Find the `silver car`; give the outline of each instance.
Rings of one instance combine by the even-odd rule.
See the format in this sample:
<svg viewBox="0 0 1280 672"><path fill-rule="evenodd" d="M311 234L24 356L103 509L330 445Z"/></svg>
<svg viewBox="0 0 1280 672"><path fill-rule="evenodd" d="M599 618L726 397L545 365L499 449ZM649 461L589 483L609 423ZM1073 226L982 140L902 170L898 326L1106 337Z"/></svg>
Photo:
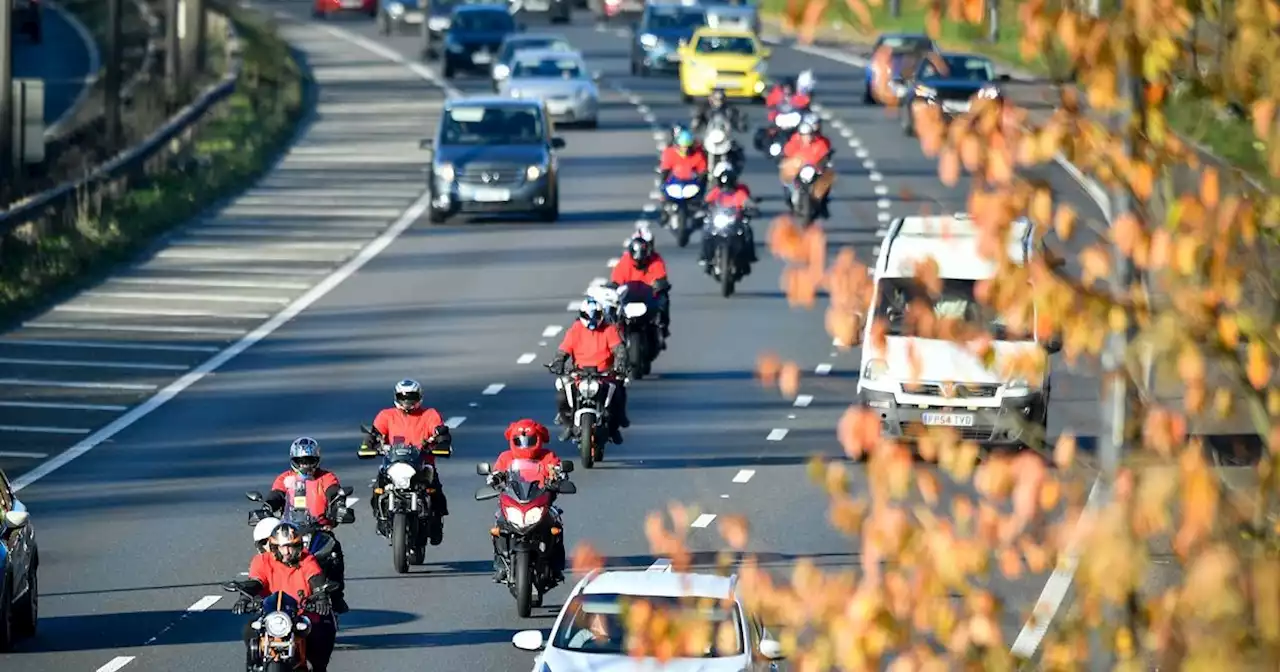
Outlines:
<svg viewBox="0 0 1280 672"><path fill-rule="evenodd" d="M499 94L515 98L544 100L548 114L556 122L582 125L590 129L598 126L599 108L599 92L595 81L599 77L590 73L580 52L567 52L550 49L520 50L511 61L509 75L500 84Z"/></svg>
<svg viewBox="0 0 1280 672"><path fill-rule="evenodd" d="M758 5L749 0L698 0L697 4L705 10L708 27L719 29L734 29L749 30L759 36L761 31L761 23Z"/></svg>

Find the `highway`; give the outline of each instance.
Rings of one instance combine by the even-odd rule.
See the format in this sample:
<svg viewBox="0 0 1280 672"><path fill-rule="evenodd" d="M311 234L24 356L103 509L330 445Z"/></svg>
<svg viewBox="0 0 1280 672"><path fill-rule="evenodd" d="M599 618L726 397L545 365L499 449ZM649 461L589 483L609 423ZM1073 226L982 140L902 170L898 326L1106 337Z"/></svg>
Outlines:
<svg viewBox="0 0 1280 672"><path fill-rule="evenodd" d="M25 35L13 35L14 78L39 78L45 80L45 122L47 127L53 125L71 110L96 72L99 59L97 46L82 26L77 26L66 12L45 7L42 11L44 37L40 44L35 44Z"/></svg>
<svg viewBox="0 0 1280 672"><path fill-rule="evenodd" d="M172 234L135 265L0 338L0 465L18 482L41 541L41 635L0 659L4 671L111 670L170 672L239 668L241 619L216 584L245 571L252 550L243 491L264 488L287 464L287 444L298 435L314 435L326 449L325 465L358 490L357 525L338 531L347 551L349 615L344 615L333 669L527 670L532 656L512 648L508 639L521 628L548 627L571 583L556 589L532 619L517 619L508 591L491 583L490 502L474 503L474 463L496 457L508 422L529 415L550 425L554 409L552 379L542 368L574 314L568 307L595 278L603 278L637 219L653 218L655 134L688 115L673 79L629 77L626 41L576 15L574 25L547 28L567 36L603 74L599 130L563 130L561 222L549 225L512 221L425 223L418 138L431 134L444 92L432 69L406 67L417 48L413 36L381 38L370 20L312 22L306 4L290 4L281 30L306 56L319 85L318 109L295 148L263 183L223 209ZM825 499L803 475L810 454L838 455L834 423L853 396L858 353L834 354L819 313L789 309L777 286L780 264L761 251L762 261L729 300L696 268L695 246L679 251L668 231L656 231L674 285L672 341L649 378L631 387L632 426L598 469L573 473L580 494L562 499L569 542L588 541L614 565L644 567L653 563L642 529L644 514L678 500L700 508L691 542L696 550L719 550L714 517L742 512L753 521L753 549L780 568L807 554L830 566L856 565L855 546L826 527ZM839 171L830 237L867 260L892 216L962 208L968 184L948 189L936 180L936 169L884 110L861 105L860 72L839 62L779 46L769 67L772 75L814 69ZM359 427L390 402L393 382L408 375L425 384L428 401L455 425L455 456L440 468L452 504L443 541L408 577L394 574L386 542L375 536L365 503L374 466L354 459ZM1098 382L1063 371L1055 377L1050 429L1093 433ZM768 348L808 371L796 404L752 382L756 355ZM1009 605L1003 633L1011 644L1046 577L992 583ZM745 181L767 199L757 239L781 207L773 164L750 149ZM1074 183L1055 167L1047 175L1082 212L1095 209ZM488 91L487 79L455 81L463 93ZM853 464L854 488L866 481ZM971 493L954 486L942 496Z"/></svg>

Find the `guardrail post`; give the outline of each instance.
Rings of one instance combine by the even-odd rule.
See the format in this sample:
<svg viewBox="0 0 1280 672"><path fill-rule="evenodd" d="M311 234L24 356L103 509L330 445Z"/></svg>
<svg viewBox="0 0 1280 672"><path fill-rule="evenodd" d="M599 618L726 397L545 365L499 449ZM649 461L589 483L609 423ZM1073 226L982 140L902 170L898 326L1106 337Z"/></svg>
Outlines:
<svg viewBox="0 0 1280 672"><path fill-rule="evenodd" d="M197 77L198 69L198 55L203 51L204 43L201 17L202 19L204 11L204 0L177 0L181 8L178 14L178 35L181 52L179 63L182 83L184 88L190 87ZM183 99L185 102L185 91Z"/></svg>
<svg viewBox="0 0 1280 672"><path fill-rule="evenodd" d="M114 152L122 146L121 111L122 68L123 56L123 0L107 0L108 25L105 61L104 98L107 147Z"/></svg>
<svg viewBox="0 0 1280 672"><path fill-rule="evenodd" d="M9 182L5 179L9 174L13 156L12 147L14 122L12 88L12 5L11 0L0 0L0 128L5 129L0 135L0 195L7 197L9 189L5 185Z"/></svg>
<svg viewBox="0 0 1280 672"><path fill-rule="evenodd" d="M182 4L182 0L166 0L164 15L165 37L165 74L166 94L168 105L167 111L171 113L179 107L179 102L182 96L180 61L181 57L180 33Z"/></svg>

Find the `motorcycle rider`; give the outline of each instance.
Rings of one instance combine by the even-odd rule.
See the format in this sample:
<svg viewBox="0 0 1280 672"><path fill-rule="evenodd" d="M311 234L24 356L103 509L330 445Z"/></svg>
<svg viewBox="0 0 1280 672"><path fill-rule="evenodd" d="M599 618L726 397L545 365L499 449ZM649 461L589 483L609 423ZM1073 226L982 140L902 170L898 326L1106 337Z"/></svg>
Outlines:
<svg viewBox="0 0 1280 672"><path fill-rule="evenodd" d="M654 250L652 242L638 231L627 243L626 252L620 257L611 274L609 286L614 289L631 282L641 282L651 287L658 302L659 314L659 325L663 339L669 338L670 315L669 296L670 285L667 275L667 267L661 255Z"/></svg>
<svg viewBox="0 0 1280 672"><path fill-rule="evenodd" d="M753 232L749 222L750 215L754 214L756 202L747 186L739 181L737 173L730 166L723 166L716 174L717 185L711 189L706 198L707 206L734 208L744 213L743 223L746 241L746 252L749 263L753 264L758 261L755 249ZM714 252L713 237L704 233L709 230L704 222L702 241L702 256L698 263L710 273L712 256ZM749 274L749 267L744 273Z"/></svg>
<svg viewBox="0 0 1280 672"><path fill-rule="evenodd" d="M812 104L814 91L816 84L816 80L811 70L804 70L797 76L795 86L795 93L796 97L803 101L803 105L796 104L797 107L806 107Z"/></svg>
<svg viewBox="0 0 1280 672"><path fill-rule="evenodd" d="M451 451L452 439L449 428L436 408L423 408L422 403L422 387L416 380L403 379L394 386L394 406L380 411L373 420L373 429L386 439L389 444L401 443L419 446L425 464L435 466L435 457L431 450ZM443 517L449 515L447 499L436 470L433 492L428 494L433 515L428 519L427 531L429 543L435 547L443 541ZM367 456L377 454L377 448L369 445L367 436L359 449L359 454ZM370 496L371 506L376 513L376 499Z"/></svg>
<svg viewBox="0 0 1280 672"><path fill-rule="evenodd" d="M799 124L797 131L782 149L783 160L790 160L798 168L810 164L824 173L829 168L834 152L833 144L821 133L821 120L814 115L808 115ZM828 189L823 195L818 205L817 216L824 218L829 217L828 205L830 194ZM787 202L791 202L792 181L785 181L784 186Z"/></svg>
<svg viewBox="0 0 1280 672"><path fill-rule="evenodd" d="M268 540L268 552L255 555L249 565L248 578L234 583L243 591L263 598L281 591L294 598L300 593L306 598L314 597L304 613L311 621L310 631L306 636L307 645L306 658L313 672L327 672L336 639L337 623L333 616L335 609L328 594L317 592L327 581L325 575L316 559L303 548L302 536L297 528L289 523L282 523L274 529ZM256 608L254 601L242 595L232 608L233 614L242 615L254 612ZM252 640L259 635L248 623L243 631L248 659Z"/></svg>
<svg viewBox="0 0 1280 672"><path fill-rule="evenodd" d="M740 109L729 104L723 88L715 88L705 100L699 101L692 120L692 128L696 131L705 128L715 114L722 114L727 118L731 125L732 130L743 131L747 129L747 121L745 113Z"/></svg>
<svg viewBox="0 0 1280 672"><path fill-rule="evenodd" d="M498 456L486 481L490 487L499 488L505 479L508 470L516 460L536 462L543 471L545 483L562 478L560 459L546 446L550 441L549 428L531 419L522 419L510 424L505 433L510 447ZM557 581L563 581L566 558L562 527L562 533L555 536L556 545L551 551L552 571ZM499 547L499 543L505 543L505 538L494 537L494 581L498 583L506 582L508 568L501 558L505 555ZM553 508L556 493L551 493L551 502Z"/></svg>
<svg viewBox="0 0 1280 672"><path fill-rule="evenodd" d="M765 97L765 106L771 110L781 104L782 102L791 98L795 91L796 78L792 77L786 77L773 86Z"/></svg>
<svg viewBox="0 0 1280 672"><path fill-rule="evenodd" d="M677 179L687 181L703 177L708 169L707 156L705 150L695 140L693 133L687 129L682 128L675 134L674 143L663 150L660 159L659 172L663 183L673 177Z"/></svg>
<svg viewBox="0 0 1280 672"><path fill-rule="evenodd" d="M347 613L348 607L345 598L345 560L342 546L333 532L336 516L329 509L329 503L339 498L341 487L339 480L333 472L320 468L321 450L319 443L312 437L300 437L290 445L290 468L276 477L269 492L264 496L264 502L273 512L285 510L286 498L290 497L299 479L304 481L307 511L322 528L313 534L313 545L318 543L315 554L317 561L321 562L326 574L337 586L330 596L337 613Z"/></svg>
<svg viewBox="0 0 1280 672"><path fill-rule="evenodd" d="M562 376L568 372L567 362L571 357L575 366L579 368L595 367L602 375L611 372L623 379L627 374L626 367L625 346L617 326L605 321L604 309L594 298L588 297L583 301L579 311L579 320L568 329L553 360L545 366L555 375ZM613 408L608 409L610 438L614 444L622 445L621 428L630 427L626 404L626 386L619 380L614 383ZM558 388L556 424L565 426L559 437L559 441L567 441L572 432L573 421L566 391Z"/></svg>

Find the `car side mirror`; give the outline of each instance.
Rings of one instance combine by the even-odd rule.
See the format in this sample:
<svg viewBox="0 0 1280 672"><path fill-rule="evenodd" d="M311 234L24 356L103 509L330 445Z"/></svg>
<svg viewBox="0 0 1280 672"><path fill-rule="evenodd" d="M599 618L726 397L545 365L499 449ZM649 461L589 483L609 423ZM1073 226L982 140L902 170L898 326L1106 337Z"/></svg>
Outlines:
<svg viewBox="0 0 1280 672"><path fill-rule="evenodd" d="M561 471L566 474L572 473L574 470L574 462L570 460L564 460L561 464Z"/></svg>
<svg viewBox="0 0 1280 672"><path fill-rule="evenodd" d="M543 648L544 642L544 638L542 632L538 630L525 630L516 633L512 638L512 644L517 648L526 651L539 651Z"/></svg>
<svg viewBox="0 0 1280 672"><path fill-rule="evenodd" d="M9 511L4 516L4 521L5 527L9 530L13 530L20 529L28 525L29 521L29 512L25 511Z"/></svg>
<svg viewBox="0 0 1280 672"><path fill-rule="evenodd" d="M781 660L785 658L781 645L778 641L770 639L762 639L759 644L759 651L761 655L770 660L775 661Z"/></svg>
<svg viewBox="0 0 1280 672"><path fill-rule="evenodd" d="M482 476L487 476L491 474L491 464L487 462L481 462L476 464L475 469L477 475Z"/></svg>
<svg viewBox="0 0 1280 672"><path fill-rule="evenodd" d="M345 525L354 524L356 521L355 511L345 507L341 507L338 512L338 523Z"/></svg>
<svg viewBox="0 0 1280 672"><path fill-rule="evenodd" d="M561 149L565 148L566 144L565 140L560 137L552 137L550 143L551 147L554 149Z"/></svg>
<svg viewBox="0 0 1280 672"><path fill-rule="evenodd" d="M1011 75L1006 73L998 76L998 81L1007 82L1011 81Z"/></svg>
<svg viewBox="0 0 1280 672"><path fill-rule="evenodd" d="M419 148L422 150L429 150L433 149L434 144L432 139L428 138L422 138L419 142Z"/></svg>
<svg viewBox="0 0 1280 672"><path fill-rule="evenodd" d="M261 502L265 500L263 500L263 496L260 492L256 491L250 491L245 493L246 497L251 501Z"/></svg>

